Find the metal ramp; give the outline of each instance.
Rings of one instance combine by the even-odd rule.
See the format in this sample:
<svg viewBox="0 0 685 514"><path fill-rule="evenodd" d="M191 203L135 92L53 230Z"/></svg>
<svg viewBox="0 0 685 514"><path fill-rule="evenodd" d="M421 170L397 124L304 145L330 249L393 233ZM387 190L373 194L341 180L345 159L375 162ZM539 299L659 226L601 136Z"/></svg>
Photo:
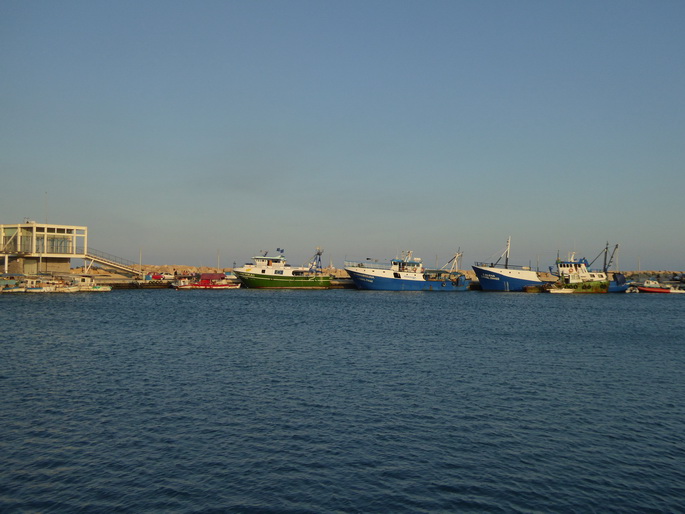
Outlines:
<svg viewBox="0 0 685 514"><path fill-rule="evenodd" d="M84 257L84 261L91 261L86 267L86 271L88 271L94 262L108 267L124 273L137 276L141 274L140 268L135 262L125 259L90 248L88 250ZM135 266L138 266L136 270Z"/></svg>

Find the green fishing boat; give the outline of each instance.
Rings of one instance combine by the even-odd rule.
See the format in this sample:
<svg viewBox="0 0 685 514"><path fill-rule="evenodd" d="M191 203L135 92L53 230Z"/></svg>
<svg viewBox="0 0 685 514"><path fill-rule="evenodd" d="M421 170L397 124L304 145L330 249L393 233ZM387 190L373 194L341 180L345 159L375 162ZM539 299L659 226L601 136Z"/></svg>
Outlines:
<svg viewBox="0 0 685 514"><path fill-rule="evenodd" d="M600 293L601 294L609 292L610 283L606 271L591 271L587 268L590 266L586 258L575 259L575 253L571 253L567 260L557 259L556 263L559 280L548 288L548 292L564 292L594 294Z"/></svg>
<svg viewBox="0 0 685 514"><path fill-rule="evenodd" d="M268 256L268 252L252 258L253 262L233 270L235 275L246 288L279 289L329 289L331 285L331 275L323 274L321 260L322 249L317 248L314 256L307 266L295 267L288 264L283 254L284 250L279 248L277 256Z"/></svg>

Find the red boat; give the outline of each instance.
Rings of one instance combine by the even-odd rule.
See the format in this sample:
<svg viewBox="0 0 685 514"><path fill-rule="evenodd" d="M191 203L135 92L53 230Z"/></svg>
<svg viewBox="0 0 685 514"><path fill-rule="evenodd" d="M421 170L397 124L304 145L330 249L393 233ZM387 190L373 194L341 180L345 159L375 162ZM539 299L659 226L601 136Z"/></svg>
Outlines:
<svg viewBox="0 0 685 514"><path fill-rule="evenodd" d="M240 282L230 279L223 273L204 273L194 279L182 278L178 280L174 284L174 288L179 289L213 289L217 290L222 289L235 289L240 288Z"/></svg>
<svg viewBox="0 0 685 514"><path fill-rule="evenodd" d="M656 281L652 280L646 280L642 286L637 287L638 291L642 293L685 293L685 290L680 289L676 289L671 286L663 285Z"/></svg>
<svg viewBox="0 0 685 514"><path fill-rule="evenodd" d="M662 287L656 287L638 286L637 288L639 292L644 293L671 293L671 289L670 288Z"/></svg>

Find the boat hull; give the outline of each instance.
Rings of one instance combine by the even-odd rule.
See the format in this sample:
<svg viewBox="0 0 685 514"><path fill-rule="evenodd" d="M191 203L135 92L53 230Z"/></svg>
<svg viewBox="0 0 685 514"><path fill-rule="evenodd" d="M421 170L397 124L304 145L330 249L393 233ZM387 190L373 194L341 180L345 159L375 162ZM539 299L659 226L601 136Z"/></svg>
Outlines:
<svg viewBox="0 0 685 514"><path fill-rule="evenodd" d="M609 283L608 292L611 293L622 293L626 292L629 288L631 284L625 283L620 284L615 281L610 281Z"/></svg>
<svg viewBox="0 0 685 514"><path fill-rule="evenodd" d="M206 290L219 290L236 289L240 288L241 284L237 283L235 284L218 284L220 285L212 284L205 285L201 284L192 284L180 285L174 286L175 289L182 290L191 290L195 289Z"/></svg>
<svg viewBox="0 0 685 514"><path fill-rule="evenodd" d="M396 291L430 291L453 292L460 292L469 290L470 281L462 276L455 280L425 280L421 274L406 274L401 278L397 278L393 276L380 276L369 270L361 271L349 268L345 269L350 276L358 289L369 290Z"/></svg>
<svg viewBox="0 0 685 514"><path fill-rule="evenodd" d="M234 270L234 273L245 287L249 288L272 289L329 289L331 286L331 277L327 275L284 276L271 275L267 274L259 274Z"/></svg>
<svg viewBox="0 0 685 514"><path fill-rule="evenodd" d="M548 283L540 279L536 271L506 268L499 268L473 265L472 267L477 277L483 291L516 292L523 292L526 286L539 286Z"/></svg>
<svg viewBox="0 0 685 514"><path fill-rule="evenodd" d="M92 285L94 286L87 287L83 287L79 288L79 292L108 292L112 291L112 287L107 285Z"/></svg>
<svg viewBox="0 0 685 514"><path fill-rule="evenodd" d="M637 288L640 293L670 293L672 292L670 288L655 287L651 287L639 286Z"/></svg>
<svg viewBox="0 0 685 514"><path fill-rule="evenodd" d="M609 292L609 281L584 281L586 282L572 283L564 283L562 287L573 290L573 293L580 294L600 294Z"/></svg>
<svg viewBox="0 0 685 514"><path fill-rule="evenodd" d="M573 289L567 288L551 288L547 291L550 293L559 294L571 294L575 292Z"/></svg>

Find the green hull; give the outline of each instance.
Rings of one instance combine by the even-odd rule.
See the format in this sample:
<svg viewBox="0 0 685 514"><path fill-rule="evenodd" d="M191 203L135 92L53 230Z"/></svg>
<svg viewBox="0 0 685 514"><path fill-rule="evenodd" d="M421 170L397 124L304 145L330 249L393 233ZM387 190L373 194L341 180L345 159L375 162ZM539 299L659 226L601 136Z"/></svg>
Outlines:
<svg viewBox="0 0 685 514"><path fill-rule="evenodd" d="M569 284L563 283L561 284L563 288L573 289L573 293L608 293L609 283L608 281L589 281L591 282L573 283Z"/></svg>
<svg viewBox="0 0 685 514"><path fill-rule="evenodd" d="M327 275L285 276L268 275L234 271L234 273L245 287L250 288L287 289L329 289L331 286L331 277Z"/></svg>

